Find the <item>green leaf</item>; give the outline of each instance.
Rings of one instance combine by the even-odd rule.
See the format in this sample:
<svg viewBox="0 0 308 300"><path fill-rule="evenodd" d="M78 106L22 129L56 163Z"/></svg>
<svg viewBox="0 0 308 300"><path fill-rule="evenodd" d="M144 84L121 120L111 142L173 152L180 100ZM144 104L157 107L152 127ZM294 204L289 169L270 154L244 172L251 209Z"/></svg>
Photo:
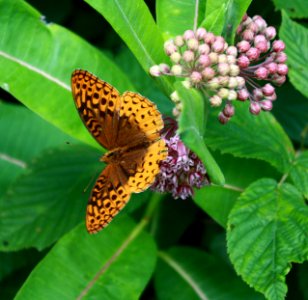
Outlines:
<svg viewBox="0 0 308 300"><path fill-rule="evenodd" d="M177 299L181 300L188 299L192 300L197 299L209 300L213 299L224 299L228 300L237 299L262 299L262 296L257 294L247 286L240 280L229 266L218 259L202 251L193 248L183 247L172 248L166 252L159 252L159 260L155 275L155 286L157 295L159 300L173 299Z"/></svg>
<svg viewBox="0 0 308 300"><path fill-rule="evenodd" d="M165 39L173 38L177 35L183 35L184 32L189 29L192 30L194 29L194 21L195 17L196 1L186 0L181 1L175 0L157 0L156 3L156 9L157 23L160 29L163 33ZM205 5L206 1L202 0L203 1L199 1L198 14L198 18L197 27L204 19L205 9Z"/></svg>
<svg viewBox="0 0 308 300"><path fill-rule="evenodd" d="M283 173L288 171L294 159L294 150L291 142L286 134L280 125L270 113L264 112L257 116L255 116L249 113L247 103L239 103L234 103L236 110L235 116L225 125L220 125L214 111L210 116L207 126L207 130L205 134L205 141L208 147L219 150L223 153L229 153L235 156L246 158L251 158L260 159L266 161Z"/></svg>
<svg viewBox="0 0 308 300"><path fill-rule="evenodd" d="M302 192L306 199L308 199L308 151L304 151L297 156L294 162L294 164L290 171L290 176L294 184L299 190L301 192Z"/></svg>
<svg viewBox="0 0 308 300"><path fill-rule="evenodd" d="M215 152L215 159L221 167L226 180L225 186L214 186L216 185L206 186L199 190L195 189L195 195L193 198L196 204L214 219L219 224L225 228L227 227L227 222L230 211L237 199L247 186L256 180L263 177L269 177L278 178L281 176L271 166L264 162L251 159L244 159L236 158L230 155L219 155Z"/></svg>
<svg viewBox="0 0 308 300"><path fill-rule="evenodd" d="M297 91L291 84L287 82L282 86L276 89L277 95L278 100L276 101L273 109L273 113L279 122L290 137L291 139L297 141L295 142L303 143L308 146L308 133L304 134L304 130L308 131L308 103L307 98Z"/></svg>
<svg viewBox="0 0 308 300"><path fill-rule="evenodd" d="M156 247L151 237L141 230L143 226L137 225L125 216L121 215L110 224L110 225L97 235L88 235L83 224L70 232L59 241L42 261L38 264L16 296L15 300L40 299L58 299L67 300L84 298L93 299L138 299L149 280L155 266L156 256Z"/></svg>
<svg viewBox="0 0 308 300"><path fill-rule="evenodd" d="M119 0L115 1L93 0L84 0L101 14L110 23L113 28L127 45L138 60L145 71L148 72L150 67L159 63L165 62L167 58L163 50L163 38L147 6L142 0ZM172 79L165 76L164 77L157 79L163 87L169 96L173 90L171 85Z"/></svg>
<svg viewBox="0 0 308 300"><path fill-rule="evenodd" d="M241 21L243 16L247 10L252 0L236 0L232 1L226 0L208 0L206 3L206 12L205 21L202 25L209 31L217 35L221 35L223 33L228 42L232 42L237 28Z"/></svg>
<svg viewBox="0 0 308 300"><path fill-rule="evenodd" d="M301 263L308 258L308 238L307 234L308 224L308 209L299 191L293 186L289 184L284 184L278 185L277 182L271 179L261 179L250 186L239 199L233 208L229 217L227 237L228 243L228 253L237 273L241 275L246 282L257 290L263 293L267 299L284 299L287 291L287 287L285 283L285 276L289 271L291 262Z"/></svg>
<svg viewBox="0 0 308 300"><path fill-rule="evenodd" d="M199 92L194 89L188 89L183 86L181 82L177 82L175 86L181 100L182 106L183 106L179 121L179 127L178 131L184 143L194 152L195 152L202 161L212 182L220 185L224 184L224 177L220 169L204 142L203 133L204 135L206 113L204 107L204 100Z"/></svg>
<svg viewBox="0 0 308 300"><path fill-rule="evenodd" d="M302 51L308 47L308 29L292 21L284 11L282 14L282 24L280 28L279 34L280 38L284 41L286 45L286 49L285 51L288 56L289 77L291 82L297 90L307 97L308 97L308 89L307 85L308 77L307 67L308 63L308 55L307 51Z"/></svg>
<svg viewBox="0 0 308 300"><path fill-rule="evenodd" d="M98 147L96 143L85 128L80 119L76 110L71 93L70 82L71 73L77 68L87 69L115 86L121 91L134 88L128 78L106 55L66 29L52 23L45 23L40 13L35 10L24 1L14 0L8 1L0 0L1 13L0 18L1 35L0 48L0 85L24 104L43 118L72 136Z"/></svg>
<svg viewBox="0 0 308 300"><path fill-rule="evenodd" d="M84 190L94 178L102 168L103 164L98 162L99 154L96 150L88 147L67 145L66 148L49 150L43 153L32 162L27 170L15 181L13 185L0 200L0 250L4 251L15 250L31 247L42 249L48 246L79 223L84 219L86 206L88 198L89 190L85 195Z"/></svg>
<svg viewBox="0 0 308 300"><path fill-rule="evenodd" d="M308 8L306 0L295 0L291 1L279 0L273 0L274 4L275 4L276 10L285 10L291 18L308 18Z"/></svg>

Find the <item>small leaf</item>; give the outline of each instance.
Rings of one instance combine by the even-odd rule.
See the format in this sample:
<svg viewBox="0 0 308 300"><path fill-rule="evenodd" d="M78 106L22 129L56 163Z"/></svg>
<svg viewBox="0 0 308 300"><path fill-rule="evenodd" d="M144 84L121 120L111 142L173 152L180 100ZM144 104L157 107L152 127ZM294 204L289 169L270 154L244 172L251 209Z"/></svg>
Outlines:
<svg viewBox="0 0 308 300"><path fill-rule="evenodd" d="M290 270L290 263L295 262L300 263L308 258L308 238L307 234L308 222L308 209L301 195L295 187L289 184L277 185L276 181L269 179L261 179L250 185L234 206L229 217L227 237L228 243L228 250L231 260L238 274L240 274L246 282L257 290L263 293L267 299L284 299L287 291L287 287L285 283L285 276Z"/></svg>
<svg viewBox="0 0 308 300"><path fill-rule="evenodd" d="M4 251L21 249L30 247L34 247L40 250L48 246L83 220L85 215L85 210L88 198L89 190L86 195L83 190L95 179L95 177L102 168L103 164L98 162L99 154L97 151L89 147L81 146L67 146L66 148L49 150L36 158L27 171L22 174L14 183L14 184L0 200L0 250Z"/></svg>
<svg viewBox="0 0 308 300"><path fill-rule="evenodd" d="M291 142L286 134L280 125L270 113L264 112L257 116L250 114L246 103L234 103L236 110L235 116L225 125L220 125L217 120L217 116L214 110L207 123L207 130L205 134L205 141L208 147L219 150L223 153L229 153L235 156L246 158L252 158L264 160L271 164L281 172L286 173L289 169L294 158L294 150Z"/></svg>
<svg viewBox="0 0 308 300"><path fill-rule="evenodd" d="M126 216L121 215L116 219L110 225L97 235L89 235L86 231L83 223L63 237L37 266L32 272L18 293L15 299L57 299L68 300L86 297L88 299L132 299L138 299L149 280L155 266L156 256L156 247L151 237L141 230L143 226L137 225Z"/></svg>
<svg viewBox="0 0 308 300"><path fill-rule="evenodd" d="M284 11L282 14L282 24L280 28L279 34L280 38L284 41L286 45L286 49L285 51L288 56L288 62L289 72L288 74L291 82L297 90L307 97L308 97L308 89L307 85L308 77L307 67L308 61L308 52L301 49L306 49L308 46L308 29L292 21Z"/></svg>
<svg viewBox="0 0 308 300"><path fill-rule="evenodd" d="M224 177L219 167L212 156L204 142L203 136L205 127L205 123L206 113L204 109L204 100L201 95L197 90L185 88L182 84L182 82L177 82L175 85L183 106L182 112L180 116L179 123L179 132L182 140L192 151L196 153L203 163L212 182L220 185L224 184Z"/></svg>
<svg viewBox="0 0 308 300"><path fill-rule="evenodd" d="M155 286L157 295L159 300L172 299L187 299L194 300L201 299L205 300L226 299L230 300L234 299L238 300L255 299L262 299L262 296L257 294L240 280L229 266L213 256L197 249L185 247L170 248L167 252L159 252L159 260L155 275Z"/></svg>
<svg viewBox="0 0 308 300"><path fill-rule="evenodd" d="M304 151L295 159L294 164L290 171L290 176L295 186L302 192L306 199L308 199L308 151Z"/></svg>

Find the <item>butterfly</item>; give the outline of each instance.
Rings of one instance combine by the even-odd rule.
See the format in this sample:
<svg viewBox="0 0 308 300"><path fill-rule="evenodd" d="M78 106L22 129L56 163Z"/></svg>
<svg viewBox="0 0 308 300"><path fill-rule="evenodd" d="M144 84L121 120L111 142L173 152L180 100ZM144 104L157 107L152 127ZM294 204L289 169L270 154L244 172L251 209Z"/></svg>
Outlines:
<svg viewBox="0 0 308 300"><path fill-rule="evenodd" d="M85 70L75 70L71 77L72 91L76 107L83 122L86 127L99 144L109 151L99 159L107 164L99 176L91 192L87 207L86 220L86 226L89 233L95 233L107 226L118 212L126 205L132 194L141 192L148 188L154 181L156 176L159 172L159 164L167 157L167 150L165 142L161 139L160 132L164 126L162 117L155 104L146 98L137 93L127 91L120 95L116 88Z"/></svg>

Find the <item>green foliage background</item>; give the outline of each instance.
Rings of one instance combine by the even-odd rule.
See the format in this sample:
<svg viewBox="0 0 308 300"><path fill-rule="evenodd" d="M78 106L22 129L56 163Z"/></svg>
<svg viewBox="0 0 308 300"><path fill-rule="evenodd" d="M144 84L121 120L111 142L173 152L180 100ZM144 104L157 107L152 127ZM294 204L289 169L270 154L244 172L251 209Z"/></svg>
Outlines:
<svg viewBox="0 0 308 300"><path fill-rule="evenodd" d="M308 265L308 152L305 148L308 144L308 28L304 25L308 18L306 0L284 1L200 0L198 24L218 34L223 34L232 43L236 27L247 9L250 16L258 14L279 30L279 37L285 41L289 68L289 81L277 90L278 96L273 113L263 113L256 117L249 114L247 105L240 103L236 107L236 115L226 126L217 123L217 111L211 111L197 92L185 90L171 78L152 79L147 73L151 65L168 61L163 51L163 41L193 27L195 0L159 0L155 1L128 0L44 1L0 0L0 171L0 299L264 299L307 299ZM104 152L85 129L74 106L70 89L70 75L75 68L85 69L116 86L121 93L127 90L137 91L156 103L163 114L171 115L172 105L168 95L176 89L183 98L183 113L179 122L179 131L183 140L203 160L213 184L196 191L193 199L175 201L168 195L159 195L149 191L133 196L128 205L105 230L94 236L87 235L84 224L85 207L93 181L104 166L98 159ZM229 24L233 25L230 32L225 31Z"/></svg>

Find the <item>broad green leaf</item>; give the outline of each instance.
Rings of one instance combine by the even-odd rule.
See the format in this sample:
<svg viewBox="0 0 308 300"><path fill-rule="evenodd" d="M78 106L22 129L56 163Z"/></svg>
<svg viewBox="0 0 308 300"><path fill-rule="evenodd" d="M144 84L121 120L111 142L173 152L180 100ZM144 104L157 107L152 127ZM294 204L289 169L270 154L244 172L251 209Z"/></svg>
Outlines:
<svg viewBox="0 0 308 300"><path fill-rule="evenodd" d="M175 85L183 106L179 121L179 127L178 131L183 141L192 151L196 153L203 163L212 182L219 185L224 184L224 177L219 167L204 142L204 137L205 121L207 112L204 108L204 100L201 95L197 90L185 88L182 84L182 82L177 82Z"/></svg>
<svg viewBox="0 0 308 300"><path fill-rule="evenodd" d="M91 236L87 233L83 224L74 229L62 238L32 272L17 295L15 300L39 299L54 300L88 299L139 299L140 295L148 282L155 266L156 256L156 247L151 237L141 230L143 226L137 225L125 216L121 215L99 234Z"/></svg>
<svg viewBox="0 0 308 300"><path fill-rule="evenodd" d="M72 98L70 86L70 79L72 71L77 68L87 69L115 86L121 91L133 88L127 76L104 54L71 32L53 23L46 23L39 12L35 10L24 1L14 0L0 0L1 13L0 18L1 35L0 42L0 85L24 104L43 118L72 136L98 147L97 143L91 137L80 120Z"/></svg>
<svg viewBox="0 0 308 300"><path fill-rule="evenodd" d="M223 299L221 300L244 299L263 299L263 297L255 292L247 286L239 279L231 268L220 260L204 252L197 249L185 247L172 248L166 252L159 252L159 259L155 274L155 286L157 295L159 300L175 299L182 300L188 299L192 300L197 299L210 300Z"/></svg>
<svg viewBox="0 0 308 300"><path fill-rule="evenodd" d="M219 150L223 153L229 153L238 157L260 159L266 161L283 173L288 171L294 158L294 150L291 142L286 134L280 125L270 113L264 112L257 116L250 114L248 108L247 103L234 103L236 110L235 116L225 125L220 125L214 112L210 115L205 136L205 141L208 147Z"/></svg>
<svg viewBox="0 0 308 300"><path fill-rule="evenodd" d="M199 190L195 189L195 195L193 198L196 204L200 207L216 221L225 228L227 227L227 221L230 211L237 199L247 186L259 178L266 177L280 178L279 174L271 166L264 162L251 159L244 159L236 158L230 155L219 155L215 152L215 159L221 167L226 180L225 186L214 186L216 185L206 186Z"/></svg>
<svg viewBox="0 0 308 300"><path fill-rule="evenodd" d="M16 177L27 169L28 164L32 158L38 154L39 152L52 146L63 145L67 142L72 142L73 139L46 122L29 110L19 105L8 104L4 102L0 102L0 133L1 137L0 150L0 196L4 193L7 187Z"/></svg>
<svg viewBox="0 0 308 300"><path fill-rule="evenodd" d="M150 67L152 66L166 61L167 57L164 53L163 48L163 38L146 4L141 0L119 0L115 1L93 0L84 0L101 14L104 16L104 17L127 45L138 60L141 65L146 72L149 72ZM161 78L157 79L164 89L168 96L171 94L173 90L171 84L172 80L166 76Z"/></svg>
<svg viewBox="0 0 308 300"><path fill-rule="evenodd" d="M304 134L304 130L308 130L308 103L307 98L297 91L290 83L287 83L282 86L276 89L277 93L277 100L274 105L273 113L286 132L287 132L291 139L297 141L295 142L303 143L308 146L308 133Z"/></svg>
<svg viewBox="0 0 308 300"><path fill-rule="evenodd" d="M285 10L291 18L308 18L308 8L306 0L295 0L291 1L279 0L273 0L274 3L277 10Z"/></svg>
<svg viewBox="0 0 308 300"><path fill-rule="evenodd" d="M13 185L0 200L0 250L4 251L15 250L31 247L42 249L48 246L79 223L84 219L89 190L85 195L84 190L89 184L92 185L94 180L98 173L102 168L104 164L98 162L100 153L90 147L67 145L65 148L57 149L50 149L34 159L27 170L15 181Z"/></svg>
<svg viewBox="0 0 308 300"><path fill-rule="evenodd" d="M308 199L308 151L304 151L297 156L292 167L290 171L290 176L295 186L302 192L306 199Z"/></svg>
<svg viewBox="0 0 308 300"><path fill-rule="evenodd" d="M229 43L233 41L236 30L241 21L243 16L247 10L252 0L236 0L232 1L226 0L208 0L206 3L206 12L205 21L202 25L209 31L217 35L223 34Z"/></svg>
<svg viewBox="0 0 308 300"><path fill-rule="evenodd" d="M227 237L229 254L236 271L246 282L257 290L263 293L267 299L284 299L287 291L287 287L285 283L285 276L291 269L290 263L295 262L299 263L308 259L308 238L307 234L308 224L308 209L299 191L292 185L285 183L279 185L277 182L271 179L261 179L249 186L236 203L229 216Z"/></svg>
<svg viewBox="0 0 308 300"><path fill-rule="evenodd" d="M308 62L308 52L304 50L308 48L308 28L302 26L291 20L284 11L282 14L282 24L280 28L279 34L280 38L284 41L286 45L286 49L285 51L288 56L288 62L289 72L288 74L291 82L297 90L307 97L308 97L308 86L307 88L308 76L307 68Z"/></svg>
<svg viewBox="0 0 308 300"><path fill-rule="evenodd" d="M193 30L194 28L195 15L196 5L196 1L186 0L182 1L174 0L157 0L156 3L156 13L157 23L160 29L163 33L165 39L173 38L177 35L181 35L187 30ZM205 9L205 5L206 1L202 0L203 1L199 1L197 27L204 19Z"/></svg>

